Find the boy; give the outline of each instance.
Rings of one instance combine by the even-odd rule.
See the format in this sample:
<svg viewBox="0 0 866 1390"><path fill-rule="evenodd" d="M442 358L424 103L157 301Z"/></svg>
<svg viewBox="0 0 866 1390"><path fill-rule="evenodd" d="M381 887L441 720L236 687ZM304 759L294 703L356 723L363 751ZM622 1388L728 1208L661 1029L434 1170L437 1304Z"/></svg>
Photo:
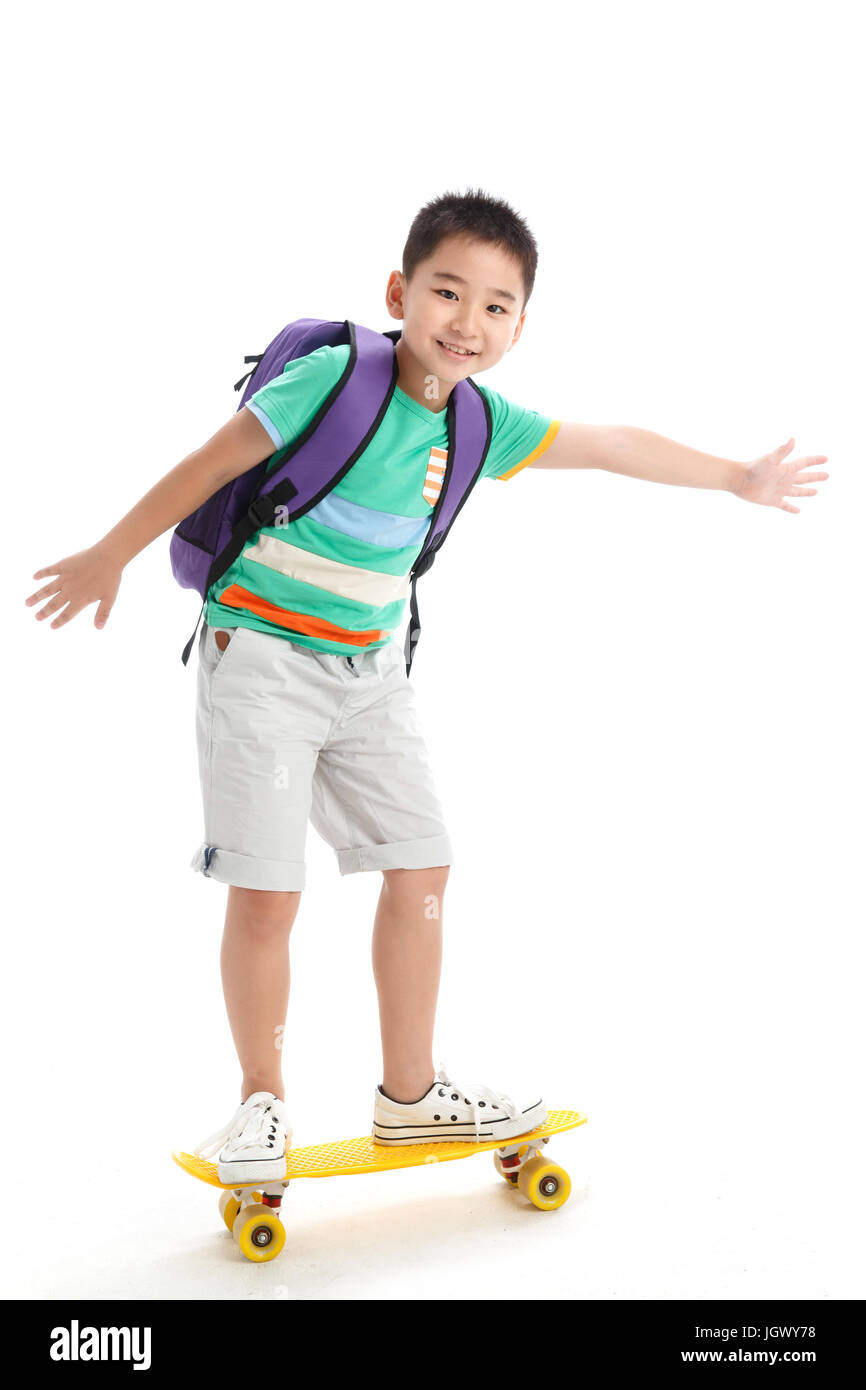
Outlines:
<svg viewBox="0 0 866 1390"><path fill-rule="evenodd" d="M336 851L341 873L381 869L384 880L373 932L373 963L379 1001L384 1077L374 1096L373 1136L382 1145L429 1140L511 1138L543 1122L547 1110L535 1096L514 1100L488 1086L458 1084L432 1065L432 1037L441 961L441 904L452 856L396 632L403 615L408 575L424 541L447 457L446 404L457 381L493 367L519 340L536 273L537 246L525 222L505 203L473 190L436 199L417 213L404 249L402 272L392 271L385 290L388 313L400 323L397 386L372 438L341 482L299 520L258 532L208 593L199 649L197 729L206 834L191 866L229 885L221 964L227 1010L243 1074L240 1106L230 1121L197 1147L202 1157L216 1153L222 1182L282 1178L289 1128L276 1038L285 1019L289 992L288 940L304 884L304 842L308 818ZM325 346L291 363L205 444L168 473L98 544L34 574L52 580L25 601L49 600L36 616L60 626L97 600L96 627L105 626L128 560L232 479L285 448L305 430L345 369L348 347ZM816 494L807 484L829 476L804 471L826 457L784 462L794 440L749 465L704 455L644 430L565 423L520 408L479 384L491 410L492 434L481 476L510 479L526 467L604 469L658 482L729 490L742 499L798 512L782 499Z"/></svg>

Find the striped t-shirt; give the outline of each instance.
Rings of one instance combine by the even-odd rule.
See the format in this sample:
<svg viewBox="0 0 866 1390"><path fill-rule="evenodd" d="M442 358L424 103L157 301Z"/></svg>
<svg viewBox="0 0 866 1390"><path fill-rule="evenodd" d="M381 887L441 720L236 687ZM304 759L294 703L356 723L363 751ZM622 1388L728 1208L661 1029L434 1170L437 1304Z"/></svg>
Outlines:
<svg viewBox="0 0 866 1390"><path fill-rule="evenodd" d="M342 479L317 505L300 518L283 525L262 528L207 593L206 620L213 627L244 626L283 636L300 645L344 655L386 645L403 622L411 568L422 547L442 484L448 449L446 411L432 412L397 388L371 441ZM347 367L349 344L322 347L287 364L282 374L254 393L246 404L268 431L278 451L268 462L268 474L285 456L288 447L304 431ZM537 458L552 441L561 423L509 402L491 388L476 383L488 402L492 424L491 442L480 477L510 478Z"/></svg>

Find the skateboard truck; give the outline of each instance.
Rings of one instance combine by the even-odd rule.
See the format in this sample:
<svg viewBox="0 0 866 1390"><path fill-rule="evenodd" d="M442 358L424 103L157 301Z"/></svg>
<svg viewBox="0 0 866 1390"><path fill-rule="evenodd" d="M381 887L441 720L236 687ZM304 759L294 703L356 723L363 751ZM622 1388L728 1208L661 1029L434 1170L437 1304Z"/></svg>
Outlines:
<svg viewBox="0 0 866 1390"><path fill-rule="evenodd" d="M518 1176L521 1168L532 1159L538 1156L542 1145L549 1143L549 1138L545 1137L536 1142L525 1143L521 1145L508 1145L496 1150L494 1154L494 1161L497 1171L514 1186L518 1186Z"/></svg>

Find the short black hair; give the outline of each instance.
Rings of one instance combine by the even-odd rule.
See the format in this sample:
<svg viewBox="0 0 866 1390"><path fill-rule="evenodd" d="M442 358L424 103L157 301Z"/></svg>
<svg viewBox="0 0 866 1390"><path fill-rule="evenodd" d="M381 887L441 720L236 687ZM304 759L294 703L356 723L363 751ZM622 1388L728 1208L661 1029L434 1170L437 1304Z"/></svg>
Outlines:
<svg viewBox="0 0 866 1390"><path fill-rule="evenodd" d="M425 204L414 217L403 251L402 272L408 281L420 262L431 256L441 241L452 235L464 235L496 245L520 263L524 286L524 310L534 287L538 258L537 244L526 222L504 201L486 194L482 189L470 189L463 194L447 192Z"/></svg>

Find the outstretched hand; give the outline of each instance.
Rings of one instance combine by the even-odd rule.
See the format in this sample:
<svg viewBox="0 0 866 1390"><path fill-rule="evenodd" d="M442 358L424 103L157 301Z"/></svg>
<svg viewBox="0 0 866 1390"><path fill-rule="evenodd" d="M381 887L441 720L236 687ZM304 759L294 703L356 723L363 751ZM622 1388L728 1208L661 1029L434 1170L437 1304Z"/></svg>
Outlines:
<svg viewBox="0 0 866 1390"><path fill-rule="evenodd" d="M793 438L779 448L747 465L743 480L736 493L741 499L765 505L776 506L791 513L799 513L800 509L783 501L786 496L795 497L816 495L817 489L805 485L829 478L828 472L807 472L810 467L827 462L827 456L815 456L799 459L786 460L785 456L792 448L795 442Z"/></svg>
<svg viewBox="0 0 866 1390"><path fill-rule="evenodd" d="M114 604L122 576L123 566L97 544L90 548L67 557L34 573L33 579L56 576L25 599L25 605L31 606L44 599L50 599L36 614L37 620L43 620L55 613L59 615L49 624L52 629L63 626L85 607L96 600L98 606L94 621L95 628L103 628Z"/></svg>

